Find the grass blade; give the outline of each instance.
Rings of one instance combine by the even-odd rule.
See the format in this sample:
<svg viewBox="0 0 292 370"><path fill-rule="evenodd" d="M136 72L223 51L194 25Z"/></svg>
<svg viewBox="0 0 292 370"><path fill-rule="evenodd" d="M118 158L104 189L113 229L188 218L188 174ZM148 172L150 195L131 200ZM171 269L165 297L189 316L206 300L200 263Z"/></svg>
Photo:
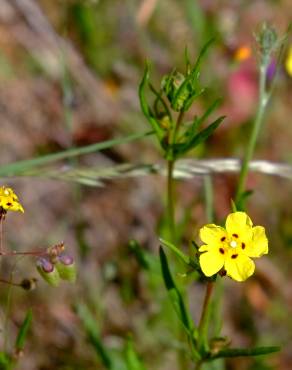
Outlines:
<svg viewBox="0 0 292 370"><path fill-rule="evenodd" d="M181 294L175 284L170 271L168 264L167 258L161 246L159 252L160 256L160 260L162 273L165 285L169 295L170 299L179 318L182 323L188 334L188 335L192 335L194 328L189 316L182 297Z"/></svg>
<svg viewBox="0 0 292 370"><path fill-rule="evenodd" d="M100 359L106 369L111 370L113 369L113 367L110 355L107 350L103 344L96 321L89 310L86 305L82 304L77 304L76 311L83 325L87 335L89 341L92 345Z"/></svg>
<svg viewBox="0 0 292 370"><path fill-rule="evenodd" d="M141 360L135 350L133 345L133 341L130 336L127 341L125 350L125 354L127 367L128 370L146 370Z"/></svg>
<svg viewBox="0 0 292 370"><path fill-rule="evenodd" d="M42 156L36 158L25 160L18 161L10 164L0 166L0 176L16 176L20 174L24 171L35 168L35 167L53 163L57 161L91 153L110 148L114 146L140 139L152 134L154 132L145 132L147 133L128 135L130 136L110 140L78 148L74 148L59 152Z"/></svg>
<svg viewBox="0 0 292 370"><path fill-rule="evenodd" d="M24 346L27 336L28 331L30 327L32 319L32 311L30 308L27 312L23 322L20 328L16 339L15 346L16 351L18 352L22 350L23 350Z"/></svg>

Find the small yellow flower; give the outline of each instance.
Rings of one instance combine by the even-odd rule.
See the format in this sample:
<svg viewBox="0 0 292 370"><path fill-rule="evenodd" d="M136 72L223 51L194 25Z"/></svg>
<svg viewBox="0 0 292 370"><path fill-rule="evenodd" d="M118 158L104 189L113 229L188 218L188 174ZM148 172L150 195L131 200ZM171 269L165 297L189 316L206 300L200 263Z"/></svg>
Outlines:
<svg viewBox="0 0 292 370"><path fill-rule="evenodd" d="M2 208L2 212L5 211L17 211L24 212L24 210L22 206L19 201L17 196L12 189L4 186L0 187L0 211Z"/></svg>
<svg viewBox="0 0 292 370"><path fill-rule="evenodd" d="M288 52L287 57L285 61L285 66L286 70L290 77L292 77L292 46L290 46Z"/></svg>
<svg viewBox="0 0 292 370"><path fill-rule="evenodd" d="M257 258L268 253L268 240L266 236L264 227L260 226L253 227L252 221L245 212L236 212L228 215L226 221L225 228L212 224L206 225L200 229L200 238L205 244L198 249L202 252L199 259L201 268L204 274L208 277L218 273L223 267L229 277L240 282L245 280L253 274L256 266L250 257Z"/></svg>

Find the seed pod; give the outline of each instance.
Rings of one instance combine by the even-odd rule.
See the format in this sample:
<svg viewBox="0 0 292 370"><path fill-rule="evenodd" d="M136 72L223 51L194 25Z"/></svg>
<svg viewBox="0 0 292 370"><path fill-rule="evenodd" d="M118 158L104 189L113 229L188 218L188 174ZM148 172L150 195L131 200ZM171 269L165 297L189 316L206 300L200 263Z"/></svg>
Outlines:
<svg viewBox="0 0 292 370"><path fill-rule="evenodd" d="M59 273L54 264L53 264L47 259L42 257L38 259L36 263L37 269L42 278L50 285L55 287L59 285L60 281L60 277Z"/></svg>
<svg viewBox="0 0 292 370"><path fill-rule="evenodd" d="M69 255L65 254L61 254L58 258L56 265L57 270L61 279L64 280L74 283L76 280L76 266L73 257Z"/></svg>

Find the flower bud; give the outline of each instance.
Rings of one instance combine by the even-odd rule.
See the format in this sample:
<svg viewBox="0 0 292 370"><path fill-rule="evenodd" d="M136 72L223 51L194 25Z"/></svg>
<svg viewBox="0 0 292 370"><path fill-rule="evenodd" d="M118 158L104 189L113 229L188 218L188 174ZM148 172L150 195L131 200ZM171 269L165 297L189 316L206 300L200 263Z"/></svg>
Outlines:
<svg viewBox="0 0 292 370"><path fill-rule="evenodd" d="M42 257L38 259L36 263L37 269L42 278L50 285L55 287L59 285L60 281L60 276L58 271L53 263L52 263L47 259L43 257Z"/></svg>
<svg viewBox="0 0 292 370"><path fill-rule="evenodd" d="M276 31L270 26L266 24L263 24L262 28L257 36L257 40L262 54L264 57L269 55L274 51L278 44L278 37Z"/></svg>
<svg viewBox="0 0 292 370"><path fill-rule="evenodd" d="M175 111L179 111L183 106L183 104L186 98L188 98L188 93L186 97L185 94L178 99L177 100L176 95L183 82L185 81L185 76L181 73L177 71L172 71L171 73L165 76L162 80L161 86L169 101L172 107Z"/></svg>
<svg viewBox="0 0 292 370"><path fill-rule="evenodd" d="M73 257L69 255L65 254L61 254L58 258L56 265L57 270L61 279L64 280L74 283L76 280L76 266Z"/></svg>

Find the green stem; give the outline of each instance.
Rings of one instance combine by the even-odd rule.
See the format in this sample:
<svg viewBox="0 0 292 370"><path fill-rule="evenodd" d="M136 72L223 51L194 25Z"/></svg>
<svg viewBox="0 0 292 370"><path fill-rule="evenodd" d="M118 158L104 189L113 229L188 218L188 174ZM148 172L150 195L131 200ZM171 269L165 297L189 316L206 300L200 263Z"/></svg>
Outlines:
<svg viewBox="0 0 292 370"><path fill-rule="evenodd" d="M175 221L175 207L174 205L175 201L175 197L174 180L173 175L175 160L171 154L171 159L168 159L167 170L167 216L169 232L172 244L176 242ZM170 146L175 144L177 135L180 127L182 123L184 115L184 111L181 111L178 116L177 120L171 134L169 138L169 142Z"/></svg>
<svg viewBox="0 0 292 370"><path fill-rule="evenodd" d="M175 243L176 239L175 226L174 202L174 181L173 177L174 161L169 159L167 169L167 218L168 224L169 234L171 238L171 242Z"/></svg>
<svg viewBox="0 0 292 370"><path fill-rule="evenodd" d="M211 175L206 175L204 178L204 185L205 205L205 209L207 221L210 223L214 222L214 214L213 203L214 205L213 186L212 179Z"/></svg>
<svg viewBox="0 0 292 370"><path fill-rule="evenodd" d="M259 102L257 111L249 142L247 148L240 172L238 185L235 199L237 204L242 194L245 190L247 176L248 174L249 164L253 156L258 137L263 123L264 114L268 103L270 94L266 91L266 87L267 69L269 64L270 58L265 57L262 61L260 68L259 91Z"/></svg>
<svg viewBox="0 0 292 370"><path fill-rule="evenodd" d="M208 345L208 326L210 307L211 297L214 286L214 282L209 282L207 283L205 296L203 306L198 330L199 332L199 346L203 347L203 349L206 349Z"/></svg>
<svg viewBox="0 0 292 370"><path fill-rule="evenodd" d="M170 133L169 138L169 143L171 152L169 157L167 156L168 159L167 164L167 218L169 235L172 243L176 244L177 240L175 220L175 181L173 175L175 163L175 159L172 152L172 147L176 142L177 136L184 117L184 112L180 112L178 116L177 120L173 128ZM177 359L180 370L186 370L188 367L188 361L184 352L179 350ZM178 336L180 341L185 341L185 334L181 327L179 323L178 332Z"/></svg>

